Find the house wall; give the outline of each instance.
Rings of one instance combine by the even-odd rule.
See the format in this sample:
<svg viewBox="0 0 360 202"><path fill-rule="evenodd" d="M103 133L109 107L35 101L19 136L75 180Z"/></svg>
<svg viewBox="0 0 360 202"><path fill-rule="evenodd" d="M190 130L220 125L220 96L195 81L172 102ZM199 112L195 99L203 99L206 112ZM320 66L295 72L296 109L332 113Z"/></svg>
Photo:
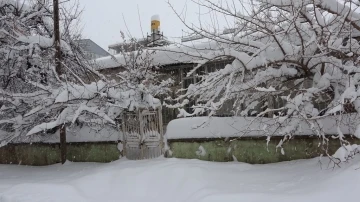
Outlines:
<svg viewBox="0 0 360 202"><path fill-rule="evenodd" d="M163 78L164 79L172 78L175 82L171 87L172 93L171 91L170 97L175 98L179 95L178 92L181 89L186 89L189 85L200 81L200 76L217 70L222 69L228 64L232 62L232 60L220 60L216 61L212 61L205 64L200 68L192 75L187 74L198 64L180 64L168 65L161 68L159 71L165 75ZM178 110L169 108L163 107L163 121L165 126L172 120L177 118ZM218 110L217 114L214 116L230 116L234 115L232 111L234 100L229 100L224 104L222 108ZM187 112L192 113L193 111L192 106L198 101L194 100L190 100L189 104L187 104L184 108ZM165 99L160 99L163 101Z"/></svg>
<svg viewBox="0 0 360 202"><path fill-rule="evenodd" d="M175 65L172 65L160 68L160 73L162 74L162 78L161 79L165 80L171 78L174 82L172 86L170 87L171 91L168 96L160 97L161 102L163 103L165 102L165 98L170 96L170 97L174 99L178 96L176 92L182 88L183 88L183 84L182 80L183 76L183 69L188 68L193 68L195 64L179 64ZM172 120L177 118L178 110L176 109L164 107L162 109L162 113L164 129L166 129L166 125ZM168 100L166 100L166 103L171 104L175 104L175 103Z"/></svg>
<svg viewBox="0 0 360 202"><path fill-rule="evenodd" d="M175 98L179 95L178 92L181 89L187 88L191 84L193 84L199 81L199 75L203 75L223 68L228 64L232 62L231 58L230 60L222 60L212 61L205 64L197 70L195 74L191 75L186 75L198 64L188 63L183 63L168 65L160 67L157 71L161 74L159 79L166 80L170 78L174 80L174 84L170 87L171 91L169 95L162 97L157 97L164 103L166 97L171 96L169 97ZM174 109L163 107L162 111L163 119L163 125L165 126L172 120L177 118L178 109ZM124 70L124 68L118 67L116 68L111 68L99 70L99 72L105 75L109 80L113 79L118 82L120 78L115 75ZM234 102L230 100L219 110L216 116L230 116L234 115L231 111ZM190 103L185 106L185 110L190 113L193 111L192 107L196 102L196 100L191 100ZM172 102L167 101L168 104Z"/></svg>
<svg viewBox="0 0 360 202"><path fill-rule="evenodd" d="M269 143L267 144L266 138L256 138L220 139L193 139L187 140L183 139L173 140L169 140L168 144L171 150L167 152L166 157L171 158L171 157L189 159L197 159L209 161L223 162L234 161L244 162L254 164L258 164L273 163L293 160L314 158L322 155L326 156L325 148L323 148L322 141L316 137L307 136L297 137L295 135L295 138L288 141L283 144L284 154L281 153L280 148L276 148L279 142L282 137L272 137ZM336 150L340 147L339 141L335 139L329 138L330 140L327 145L327 150L330 155L334 154ZM352 138L354 139L349 138L349 141L354 144L360 144L360 139ZM204 155L199 155L196 153L201 145L205 151Z"/></svg>
<svg viewBox="0 0 360 202"><path fill-rule="evenodd" d="M111 68L99 70L100 73L104 75L107 79L112 80L119 81L120 78L117 76L116 75L121 72L125 70L123 69L125 68L119 67L115 68Z"/></svg>

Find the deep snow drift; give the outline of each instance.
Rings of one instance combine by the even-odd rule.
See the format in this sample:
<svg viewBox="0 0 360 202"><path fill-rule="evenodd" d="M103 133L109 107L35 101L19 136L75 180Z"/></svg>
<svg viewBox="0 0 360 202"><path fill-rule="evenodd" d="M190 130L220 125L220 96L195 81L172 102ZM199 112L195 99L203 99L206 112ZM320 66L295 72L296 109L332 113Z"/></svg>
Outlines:
<svg viewBox="0 0 360 202"><path fill-rule="evenodd" d="M295 161L264 165L252 165L241 163L217 163L195 160L166 159L162 158L151 160L135 161L121 160L108 164L86 163L68 163L64 166L58 165L43 167L31 167L12 165L0 165L0 202L20 202L24 201L49 202L55 201L64 202L100 201L147 202L153 201L160 202L201 202L208 201L213 202L242 201L246 202L267 201L317 202L322 201L357 201L360 188L360 156L348 163L344 163L341 168L327 169L326 159L322 159L323 163L321 167L317 159Z"/></svg>

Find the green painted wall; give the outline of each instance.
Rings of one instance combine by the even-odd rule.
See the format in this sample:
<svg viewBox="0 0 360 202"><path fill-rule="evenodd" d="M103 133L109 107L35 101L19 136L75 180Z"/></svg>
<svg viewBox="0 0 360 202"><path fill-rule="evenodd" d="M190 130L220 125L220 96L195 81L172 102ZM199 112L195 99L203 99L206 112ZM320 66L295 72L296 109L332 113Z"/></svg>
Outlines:
<svg viewBox="0 0 360 202"><path fill-rule="evenodd" d="M10 144L6 146L0 148L0 164L10 164L33 165L39 166L42 165L48 165L58 163L60 162L60 153L59 144L36 144ZM69 143L67 146L67 159L71 161L78 162L110 162L119 159L120 153L117 147L117 143Z"/></svg>
<svg viewBox="0 0 360 202"><path fill-rule="evenodd" d="M69 144L67 154L67 159L74 162L110 162L119 159L120 153L117 147L117 143L82 143L78 145Z"/></svg>
<svg viewBox="0 0 360 202"><path fill-rule="evenodd" d="M170 140L169 144L172 154L166 156L171 157L191 159L198 159L210 161L226 162L234 160L232 156L234 155L239 162L244 162L254 164L272 163L300 159L305 159L317 157L325 153L325 149L323 148L322 141L317 138L308 137L304 138L299 137L283 143L284 153L282 155L279 147L276 151L276 147L280 141L280 137L272 137L267 147L265 138L253 138L235 139L231 141L225 141L224 139L202 140ZM329 154L333 154L340 146L339 141L331 139L327 145ZM202 156L196 154L200 145L205 149L206 154ZM360 144L360 139L350 139L350 142Z"/></svg>
<svg viewBox="0 0 360 202"><path fill-rule="evenodd" d="M220 139L181 140L170 140L169 145L173 155L169 157L192 159L197 159L222 162L233 161L233 154L238 161L255 164L272 163L291 160L313 158L325 153L324 152L322 141L316 138L312 138L308 137L304 138L298 137L284 143L283 146L285 154L281 154L280 149L276 150L276 146L280 142L280 137L273 137L267 146L265 138L248 138L228 140ZM54 164L60 162L60 153L59 144L11 144L0 148L0 164L10 164L33 165L37 166ZM119 159L120 153L115 142L109 143L69 143L67 149L67 159L76 162L110 162ZM331 139L327 145L329 154L333 154L340 146L339 141ZM200 145L206 150L206 154L202 156L196 154ZM352 143L360 144L360 139L347 139Z"/></svg>

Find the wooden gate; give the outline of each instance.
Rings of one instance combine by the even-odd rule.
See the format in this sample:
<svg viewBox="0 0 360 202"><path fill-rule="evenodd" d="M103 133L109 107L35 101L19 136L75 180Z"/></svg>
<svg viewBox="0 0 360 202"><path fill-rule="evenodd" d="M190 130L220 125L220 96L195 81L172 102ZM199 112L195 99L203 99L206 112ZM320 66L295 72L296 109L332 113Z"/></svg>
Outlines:
<svg viewBox="0 0 360 202"><path fill-rule="evenodd" d="M145 109L141 109L134 112L126 112L123 117L123 122L122 126L124 137L124 152L126 157L131 160L148 159L159 157L162 153L163 142L162 119L161 109L151 110Z"/></svg>

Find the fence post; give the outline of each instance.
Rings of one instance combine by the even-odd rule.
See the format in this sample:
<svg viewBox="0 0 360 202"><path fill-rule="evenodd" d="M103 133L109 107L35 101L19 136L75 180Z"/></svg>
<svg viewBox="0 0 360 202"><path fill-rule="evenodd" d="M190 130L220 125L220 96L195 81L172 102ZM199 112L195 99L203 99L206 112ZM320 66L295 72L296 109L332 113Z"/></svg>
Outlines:
<svg viewBox="0 0 360 202"><path fill-rule="evenodd" d="M164 137L163 131L163 127L162 112L162 107L160 106L157 110L159 124L157 125L159 125L160 139L160 145L159 143L160 149L160 153L162 156L163 152L164 144L163 135Z"/></svg>
<svg viewBox="0 0 360 202"><path fill-rule="evenodd" d="M127 117L126 118L126 113L123 112L122 115L122 123L121 127L123 134L123 155L126 159L127 151L126 150L127 145L126 134L126 130L125 126L126 128L125 120Z"/></svg>
<svg viewBox="0 0 360 202"><path fill-rule="evenodd" d="M138 158L143 159L144 159L144 150L143 152L144 148L143 144L144 132L144 123L142 114L142 110L140 109L138 109L138 116L140 128L140 146L139 144L140 148L140 157Z"/></svg>

